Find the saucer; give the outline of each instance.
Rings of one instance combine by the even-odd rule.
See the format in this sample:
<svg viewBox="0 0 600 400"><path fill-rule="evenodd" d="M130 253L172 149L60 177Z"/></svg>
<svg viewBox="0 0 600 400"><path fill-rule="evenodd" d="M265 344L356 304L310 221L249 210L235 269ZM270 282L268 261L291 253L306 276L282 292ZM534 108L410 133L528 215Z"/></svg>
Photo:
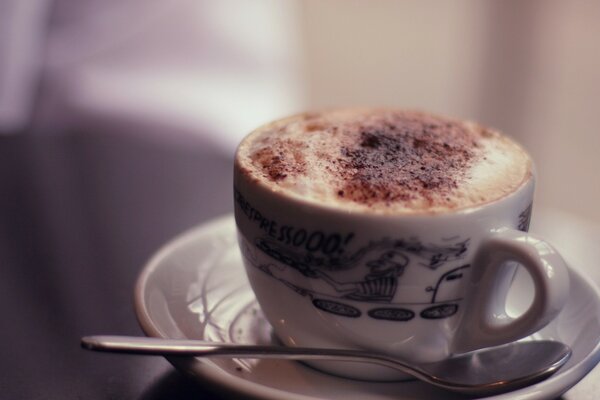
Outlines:
<svg viewBox="0 0 600 400"><path fill-rule="evenodd" d="M252 344L274 344L269 323L265 320L248 283L237 244L234 218L228 215L199 226L179 236L166 245L151 259L139 276L135 291L136 314L143 330L148 336ZM375 400L430 399L434 398L461 399L466 397L449 393L418 381L392 382L368 382L341 378L319 372L298 362L281 360L227 359L205 359L190 357L173 357L168 360L182 372L227 393L265 399L312 399ZM560 340L573 348L573 354L570 360L557 374L538 384L489 399L547 399L559 396L583 378L600 360L600 293L579 273L571 268L571 294L567 304L559 316L546 327L525 340ZM529 305L531 284L527 276L517 275L508 302L509 311L520 312Z"/></svg>

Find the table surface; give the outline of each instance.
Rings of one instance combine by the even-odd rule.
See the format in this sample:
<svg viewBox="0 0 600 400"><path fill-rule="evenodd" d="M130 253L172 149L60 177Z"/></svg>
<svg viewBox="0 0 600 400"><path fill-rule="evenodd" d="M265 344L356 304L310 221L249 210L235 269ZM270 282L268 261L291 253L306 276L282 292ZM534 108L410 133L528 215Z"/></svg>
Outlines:
<svg viewBox="0 0 600 400"><path fill-rule="evenodd" d="M231 160L199 146L174 146L128 139L117 135L92 135L70 134L52 138L24 137L2 138L0 144L0 183L5 190L0 198L0 301L3 328L0 332L0 397L8 399L219 399L224 397L181 375L165 359L93 353L79 349L79 337L92 334L142 335L133 310L132 291L138 272L155 249L178 233L232 209L231 183ZM571 256L567 260L599 284L600 270L592 270L581 261L600 256L600 248L594 245L600 238L600 228L567 214L542 208L534 213L533 231L542 231L563 251ZM600 367L596 369L561 398L569 400L592 400L600 393Z"/></svg>

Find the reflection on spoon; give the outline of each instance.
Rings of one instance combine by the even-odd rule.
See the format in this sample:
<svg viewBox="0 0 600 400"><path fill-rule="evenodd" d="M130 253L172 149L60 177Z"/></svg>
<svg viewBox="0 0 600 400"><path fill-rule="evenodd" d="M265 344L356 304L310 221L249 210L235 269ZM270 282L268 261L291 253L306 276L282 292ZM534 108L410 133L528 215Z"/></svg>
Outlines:
<svg viewBox="0 0 600 400"><path fill-rule="evenodd" d="M371 363L386 366L399 370L423 381L450 391L472 395L485 396L511 391L536 383L552 375L566 363L571 355L571 350L567 345L553 341L536 341L518 342L464 354L438 362L425 364L408 364L394 357L364 351L352 350L251 345L185 340L121 336L91 336L82 338L81 346L90 350L121 353L150 355L243 358L268 358L302 360L329 360Z"/></svg>

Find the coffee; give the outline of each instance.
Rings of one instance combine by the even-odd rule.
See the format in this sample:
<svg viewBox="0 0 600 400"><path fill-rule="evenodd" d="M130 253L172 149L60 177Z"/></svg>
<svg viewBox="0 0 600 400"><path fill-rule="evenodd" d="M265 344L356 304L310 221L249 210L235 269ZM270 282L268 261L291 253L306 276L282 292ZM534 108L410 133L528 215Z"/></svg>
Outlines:
<svg viewBox="0 0 600 400"><path fill-rule="evenodd" d="M419 112L388 109L344 109L315 113L305 113L271 123L256 130L243 141L238 149L237 164L243 172L271 190L278 191L316 203L348 210L361 210L379 213L434 213L469 208L495 201L517 190L531 175L532 164L527 154L519 145L500 133L477 124Z"/></svg>

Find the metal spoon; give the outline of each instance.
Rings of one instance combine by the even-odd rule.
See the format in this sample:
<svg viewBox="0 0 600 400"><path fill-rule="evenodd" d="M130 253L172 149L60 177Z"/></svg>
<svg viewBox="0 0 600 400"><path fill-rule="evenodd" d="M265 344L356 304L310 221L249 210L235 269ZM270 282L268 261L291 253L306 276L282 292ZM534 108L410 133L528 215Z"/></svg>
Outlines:
<svg viewBox="0 0 600 400"><path fill-rule="evenodd" d="M81 344L84 349L109 352L150 355L244 358L269 358L303 360L330 360L372 363L394 368L421 380L450 391L472 395L485 396L518 389L538 382L552 375L566 363L571 355L571 350L567 345L553 341L535 341L519 342L464 354L438 362L425 364L408 364L393 357L364 351L335 349L251 345L185 340L119 336L90 336L82 338Z"/></svg>

